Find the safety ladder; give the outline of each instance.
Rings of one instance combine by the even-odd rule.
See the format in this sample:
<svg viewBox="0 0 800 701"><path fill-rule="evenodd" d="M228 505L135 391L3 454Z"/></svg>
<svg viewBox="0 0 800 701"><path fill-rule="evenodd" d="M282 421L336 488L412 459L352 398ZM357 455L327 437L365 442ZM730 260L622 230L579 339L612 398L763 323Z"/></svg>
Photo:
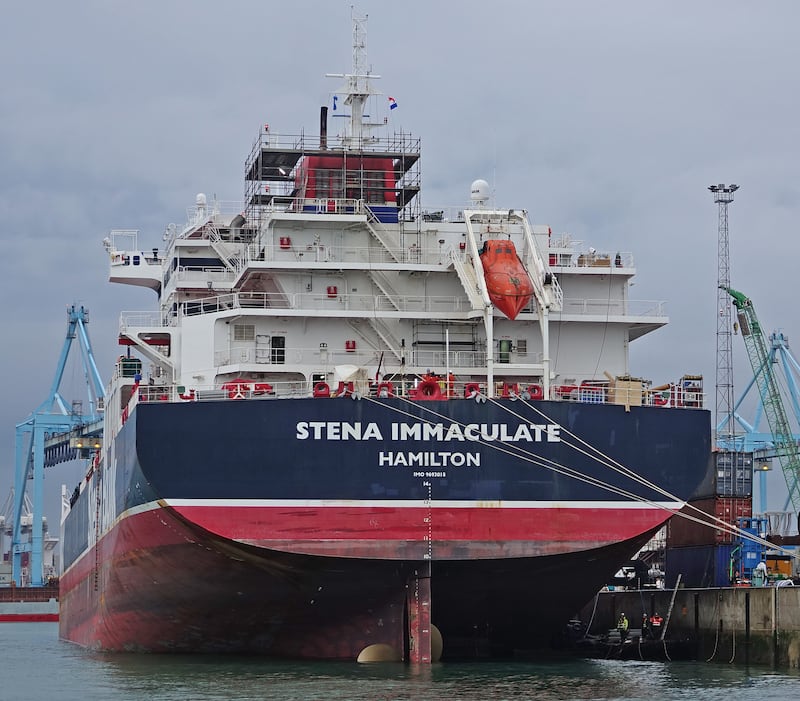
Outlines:
<svg viewBox="0 0 800 701"><path fill-rule="evenodd" d="M664 624L661 634L661 640L664 640L674 606L676 596L680 585L682 574L679 573L675 584L667 613Z"/></svg>

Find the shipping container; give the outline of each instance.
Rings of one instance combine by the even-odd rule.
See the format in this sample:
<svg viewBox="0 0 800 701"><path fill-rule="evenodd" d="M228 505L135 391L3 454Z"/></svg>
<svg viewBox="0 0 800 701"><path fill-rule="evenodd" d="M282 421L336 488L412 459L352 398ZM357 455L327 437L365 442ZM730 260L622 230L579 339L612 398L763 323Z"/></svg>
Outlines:
<svg viewBox="0 0 800 701"><path fill-rule="evenodd" d="M696 546L674 548L667 548L665 556L665 571L667 584L672 587L680 573L682 586L689 588L714 587L724 587L733 586L740 563L738 559L737 545L732 544Z"/></svg>
<svg viewBox="0 0 800 701"><path fill-rule="evenodd" d="M753 453L747 452L717 451L713 454L714 468L708 475L696 492L701 497L725 496L732 497L751 497L753 488Z"/></svg>
<svg viewBox="0 0 800 701"><path fill-rule="evenodd" d="M725 530L698 523L680 515L685 514L692 517L703 519L703 513L710 518L715 517L730 525L737 525L740 518L752 517L752 497L724 497L718 496L705 499L692 500L681 511L679 515L674 516L669 520L667 528L667 547L682 547L730 543L736 540L736 536Z"/></svg>

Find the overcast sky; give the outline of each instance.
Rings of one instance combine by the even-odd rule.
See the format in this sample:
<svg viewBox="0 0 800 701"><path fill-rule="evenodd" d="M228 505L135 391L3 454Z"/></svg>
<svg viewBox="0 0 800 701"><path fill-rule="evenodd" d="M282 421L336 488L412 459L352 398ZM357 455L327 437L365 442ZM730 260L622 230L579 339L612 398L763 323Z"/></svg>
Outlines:
<svg viewBox="0 0 800 701"><path fill-rule="evenodd" d="M368 14L368 56L383 92L396 98L395 123L422 139L423 206L429 210L465 204L473 178L490 180L499 207L528 208L532 219L602 250L633 251L638 273L630 298L666 301L672 324L631 347L631 371L661 384L688 372L703 374L713 407L716 360L717 209L706 186L733 182L742 186L730 210L731 281L753 299L765 329L781 328L800 344L796 308L800 182L798 177L800 4L791 0L769 2L517 1L361 1L356 14ZM351 67L351 11L349 1L168 0L44 2L5 4L0 29L0 56L4 69L0 100L0 207L3 219L0 276L7 301L0 368L0 505L13 481L14 427L47 396L66 329L65 307L76 301L91 310L90 332L102 376L111 377L119 311L156 308L152 291L107 284L107 261L100 242L112 228L139 228L142 248L158 246L167 223L182 223L198 191L227 200L243 199L243 163L263 122L279 133L318 132L318 111L339 83L323 76ZM61 481L73 487L84 467L72 464L47 472L48 514L55 526ZM737 395L750 375L740 336L733 337ZM80 371L73 367L67 379L80 380Z"/></svg>

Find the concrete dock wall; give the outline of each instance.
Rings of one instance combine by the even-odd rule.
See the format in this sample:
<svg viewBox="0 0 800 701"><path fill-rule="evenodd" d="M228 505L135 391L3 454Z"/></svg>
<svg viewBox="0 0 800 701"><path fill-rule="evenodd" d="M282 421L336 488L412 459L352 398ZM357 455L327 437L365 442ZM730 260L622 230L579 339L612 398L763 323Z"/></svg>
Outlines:
<svg viewBox="0 0 800 701"><path fill-rule="evenodd" d="M602 592L580 612L580 620L590 625L588 633L597 635L614 628L620 612L625 612L632 628L638 628L643 614L651 615L658 611L665 619L667 640L692 640L698 660L747 664L762 664L777 667L800 667L800 587L678 589L670 619L666 621L673 590L650 590Z"/></svg>

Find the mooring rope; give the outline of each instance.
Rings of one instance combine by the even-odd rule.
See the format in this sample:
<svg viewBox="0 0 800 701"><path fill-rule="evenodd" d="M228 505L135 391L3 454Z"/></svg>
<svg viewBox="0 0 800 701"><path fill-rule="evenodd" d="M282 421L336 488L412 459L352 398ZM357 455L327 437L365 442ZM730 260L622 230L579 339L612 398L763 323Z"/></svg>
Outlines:
<svg viewBox="0 0 800 701"><path fill-rule="evenodd" d="M472 441L479 444L566 476L603 489L636 502L649 505L693 522L723 531L759 544L774 548L767 540L743 530L688 503L605 454L562 426L561 431L579 444L561 440L565 445L640 485L652 490L673 502L684 503L689 510L696 512L699 516L672 508L594 477L589 477L571 468L519 446L512 446L481 439ZM373 402L409 418L433 424L438 418L464 428L464 423L456 421L450 416L436 411L422 402L413 401L403 397L398 397L404 402L434 417L429 419L398 407L387 405L367 395L359 399ZM521 421L530 423L528 418L511 409L507 402L501 403L484 395L477 395L475 400L491 401L493 405ZM550 423L557 423L545 413L518 394L516 399ZM800 558L798 552L776 548L795 558Z"/></svg>

